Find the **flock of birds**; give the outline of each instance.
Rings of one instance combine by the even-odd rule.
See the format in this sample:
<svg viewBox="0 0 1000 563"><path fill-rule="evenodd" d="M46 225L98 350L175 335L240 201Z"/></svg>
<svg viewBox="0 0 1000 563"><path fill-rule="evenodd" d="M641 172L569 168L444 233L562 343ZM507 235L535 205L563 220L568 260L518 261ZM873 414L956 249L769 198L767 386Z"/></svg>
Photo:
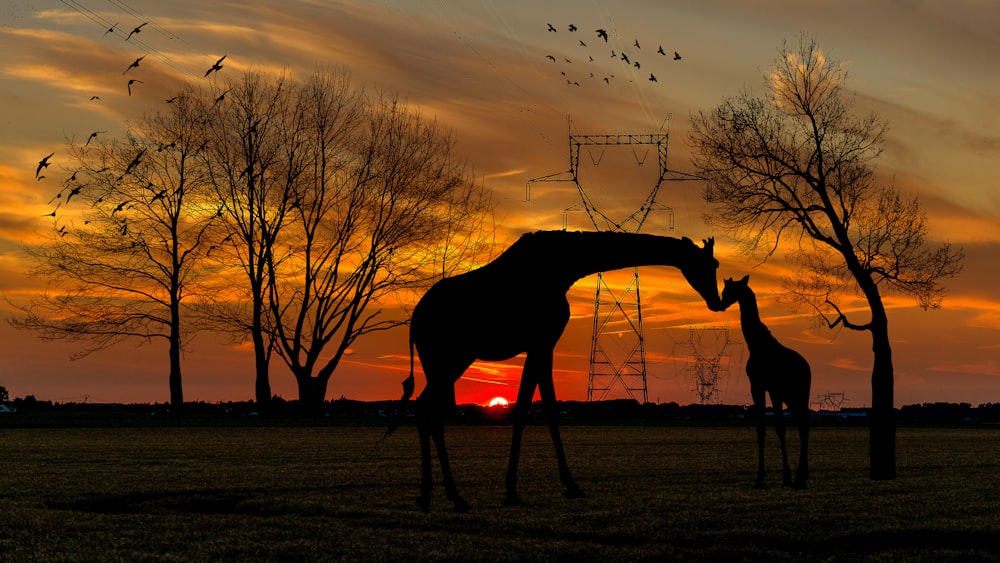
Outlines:
<svg viewBox="0 0 1000 563"><path fill-rule="evenodd" d="M44 214L43 217L55 217L58 210L63 203L68 204L73 197L79 194L88 184L76 179L81 170L76 170L63 182L62 187L48 203L58 202L54 210L49 213ZM146 149L141 147L118 178L119 182L132 172L138 167L146 153ZM44 173L51 163L56 152L52 152L38 161L35 173L35 181L41 181L46 177ZM221 71L227 55L223 55L214 62L204 73L203 78L207 78L213 73ZM134 69L139 69L141 62L149 55L147 53L138 57L128 65L122 73L123 77ZM141 33L143 28L150 23L147 21L135 26L125 37L125 41L129 41L135 35ZM137 78L129 78L126 84L127 93L130 97L133 92L133 85L145 83ZM84 145L86 147L101 134L108 132L100 130L90 133ZM119 24L115 23L104 31L103 37L115 32ZM113 210L112 214L123 210L130 202L126 201L120 204ZM166 194L165 189L153 196L152 201L162 199ZM224 100L226 92L222 92L215 100L215 105ZM66 235L66 226L62 225L56 232L62 236ZM92 95L90 101L101 101L100 95ZM175 96L165 100L167 104L172 103L178 98ZM171 147L174 143L159 147L159 151ZM106 168L96 172L107 172ZM123 225L123 235L127 228Z"/></svg>
<svg viewBox="0 0 1000 563"><path fill-rule="evenodd" d="M638 71L643 70L643 65L638 57L642 50L642 44L636 38L628 48L610 49L610 58ZM599 79L609 86L615 78L615 74L602 72L603 66L588 67L583 72L591 79ZM568 71L565 67L561 67L560 74L565 80L568 85L581 86L580 80L576 75L583 75L579 72ZM674 61L682 61L682 56L676 51L672 51L672 57L661 45L656 46L655 55ZM593 50L585 39L578 39L577 47L587 49L586 53L589 63L594 63L598 61L592 54ZM609 42L609 31L603 28L599 28L594 31L597 37L597 42L603 40L606 47ZM566 56L559 57L549 53L546 57L552 63L572 64L573 60ZM547 23L547 32L552 33L558 33L559 29L551 23ZM575 33L580 30L575 24L569 24L566 29L571 33ZM649 72L648 82L659 82L654 72Z"/></svg>

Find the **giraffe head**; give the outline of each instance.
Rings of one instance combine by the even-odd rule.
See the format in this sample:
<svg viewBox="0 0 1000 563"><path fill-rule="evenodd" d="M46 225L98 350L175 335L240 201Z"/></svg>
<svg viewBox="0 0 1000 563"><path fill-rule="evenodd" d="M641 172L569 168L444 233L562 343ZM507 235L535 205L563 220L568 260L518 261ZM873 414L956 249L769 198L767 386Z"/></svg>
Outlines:
<svg viewBox="0 0 1000 563"><path fill-rule="evenodd" d="M691 258L684 264L680 266L682 274L692 287L702 296L711 311L723 311L722 301L719 296L716 275L719 264L718 260L714 258L714 238L703 240L704 246L700 248L687 238L694 248Z"/></svg>
<svg viewBox="0 0 1000 563"><path fill-rule="evenodd" d="M724 286L721 297L722 305L724 310L741 299L749 290L749 275L745 275L742 279L736 281L731 278L724 279Z"/></svg>

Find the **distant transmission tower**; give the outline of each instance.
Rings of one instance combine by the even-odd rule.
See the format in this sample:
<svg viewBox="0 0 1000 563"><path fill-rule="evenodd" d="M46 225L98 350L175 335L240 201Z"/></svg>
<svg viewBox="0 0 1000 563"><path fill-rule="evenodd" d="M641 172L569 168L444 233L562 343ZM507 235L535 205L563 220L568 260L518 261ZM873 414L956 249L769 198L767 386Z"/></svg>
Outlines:
<svg viewBox="0 0 1000 563"><path fill-rule="evenodd" d="M829 392L817 395L814 401L818 408L818 410L839 411L847 400L844 392Z"/></svg>
<svg viewBox="0 0 1000 563"><path fill-rule="evenodd" d="M667 158L667 131L649 134L573 134L571 119L569 125L569 170L533 179L526 184L526 199L530 202L531 184L539 182L572 182L577 188L581 203L566 210L563 220L563 230L567 227L566 213L583 208L596 230L638 233L652 210L664 210L670 212L668 229L673 230L673 210L656 204L657 193L665 180L691 179L668 177ZM605 280L602 273L598 272L588 386L588 401L605 399L615 389L623 390L627 397L648 402L647 378L638 272L636 267L631 281L620 293L616 293ZM643 145L656 147L658 170L656 183L638 209L621 221L613 219L597 208L580 182L580 152L583 147L612 147L627 146L632 148ZM636 162L640 167L644 160L636 156ZM600 158L593 162L597 167Z"/></svg>
<svg viewBox="0 0 1000 563"><path fill-rule="evenodd" d="M700 404L717 404L721 402L722 381L728 377L731 363L731 349L735 343L729 339L729 326L715 327L701 327L691 325L689 329L689 340L682 345L688 352L685 365L686 369L687 381L693 381L695 386L694 390L698 397Z"/></svg>

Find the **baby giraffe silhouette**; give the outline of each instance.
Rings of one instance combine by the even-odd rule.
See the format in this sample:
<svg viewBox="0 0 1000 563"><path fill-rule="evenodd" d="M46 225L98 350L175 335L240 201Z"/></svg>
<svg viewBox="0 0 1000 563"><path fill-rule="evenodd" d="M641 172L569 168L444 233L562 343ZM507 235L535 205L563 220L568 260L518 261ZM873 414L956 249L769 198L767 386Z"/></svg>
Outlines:
<svg viewBox="0 0 1000 563"><path fill-rule="evenodd" d="M560 477L569 498L584 496L568 469L558 427L558 411L553 380L553 351L571 315L566 293L577 280L594 273L644 265L676 266L712 310L722 311L716 278L718 262L713 256L713 242L710 238L702 249L689 239L627 233L542 231L524 235L492 262L476 270L439 281L427 291L414 308L410 326L410 375L403 383L402 410L414 392L413 353L415 347L426 378L426 386L415 401L415 412L421 450L422 476L418 506L428 512L432 485L431 464L431 440L436 446L446 493L457 512L470 509L457 491L444 442L444 419L455 407L455 383L476 360L499 361L527 353L513 415L513 436L505 483L507 505L522 504L516 490L519 453L527 416L536 388L540 394L545 417L554 444ZM396 419L386 432L386 437L396 428Z"/></svg>
<svg viewBox="0 0 1000 563"><path fill-rule="evenodd" d="M725 280L722 295L722 305L727 308L735 302L739 303L742 331L749 354L746 370L750 383L756 421L758 452L758 469L755 488L764 488L764 457L766 394L770 395L774 412L775 428L780 443L783 466L783 486L791 485L798 489L805 488L808 475L808 454L809 414L808 405L811 381L811 371L808 362L797 352L780 344L760 318L755 294L749 287L749 274L737 282L730 278ZM786 404L799 433L800 441L799 465L793 483L786 450L785 431L782 404Z"/></svg>

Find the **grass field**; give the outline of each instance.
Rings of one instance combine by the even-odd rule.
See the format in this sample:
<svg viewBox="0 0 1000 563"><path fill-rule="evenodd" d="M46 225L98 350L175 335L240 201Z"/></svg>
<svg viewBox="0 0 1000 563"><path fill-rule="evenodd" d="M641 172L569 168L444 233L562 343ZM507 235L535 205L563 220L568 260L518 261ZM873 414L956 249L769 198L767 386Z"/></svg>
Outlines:
<svg viewBox="0 0 1000 563"><path fill-rule="evenodd" d="M812 478L805 492L780 488L778 451L770 449L768 490L752 490L756 456L752 429L745 427L685 427L573 426L563 429L570 463L587 499L563 499L548 433L542 426L527 429L519 489L528 506L501 508L510 428L502 427L449 427L448 437L460 490L474 506L472 513L455 514L438 486L429 516L416 508L419 462L415 430L407 427L379 446L380 428L156 428L127 429L0 429L0 561L106 561L523 560L878 561L992 561L1000 558L1000 429L899 429L899 479L888 483L868 481L866 428L816 428L813 432Z"/></svg>

